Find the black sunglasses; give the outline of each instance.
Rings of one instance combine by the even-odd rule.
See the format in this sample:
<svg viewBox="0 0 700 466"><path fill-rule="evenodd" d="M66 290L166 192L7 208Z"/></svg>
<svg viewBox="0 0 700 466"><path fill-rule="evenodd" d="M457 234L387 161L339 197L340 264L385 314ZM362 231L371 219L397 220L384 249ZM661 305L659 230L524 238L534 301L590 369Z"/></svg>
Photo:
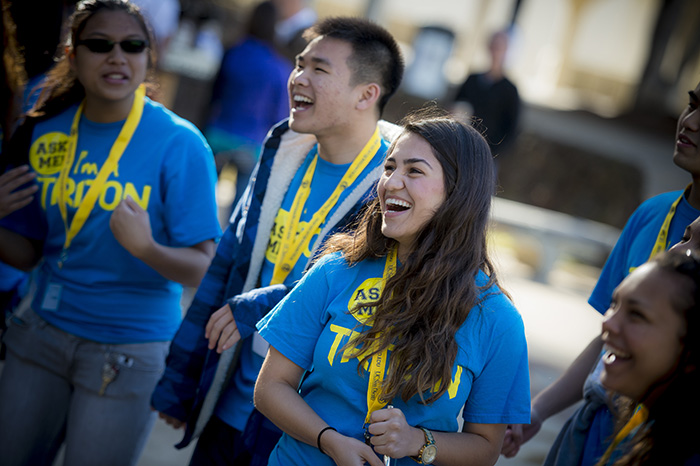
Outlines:
<svg viewBox="0 0 700 466"><path fill-rule="evenodd" d="M85 45L92 53L107 53L111 52L116 44L118 44L123 52L131 54L137 54L143 52L148 46L147 41L140 39L130 39L117 42L106 39L95 38L93 39L85 39L77 41L76 45Z"/></svg>

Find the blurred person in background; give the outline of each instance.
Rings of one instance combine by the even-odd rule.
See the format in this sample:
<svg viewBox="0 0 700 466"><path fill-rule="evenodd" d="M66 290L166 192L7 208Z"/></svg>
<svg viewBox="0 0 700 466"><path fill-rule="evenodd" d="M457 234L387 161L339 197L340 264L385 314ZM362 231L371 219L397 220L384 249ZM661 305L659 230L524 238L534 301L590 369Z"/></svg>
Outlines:
<svg viewBox="0 0 700 466"><path fill-rule="evenodd" d="M507 31L498 31L491 36L488 45L488 49L491 62L489 69L485 72L470 74L466 80L459 89L454 99L453 112L458 115L465 115L472 118L477 129L482 129L498 165L499 156L505 156L512 147L517 135L521 104L517 88L505 75L505 68L507 55L511 38Z"/></svg>
<svg viewBox="0 0 700 466"><path fill-rule="evenodd" d="M265 137L270 128L289 115L289 103L287 93L287 81L292 68L291 64L276 52L273 45L277 11L273 2L266 1L256 5L251 11L245 26L244 37L224 54L219 72L213 85L210 118L205 134L216 157L218 172L227 164L234 164L237 173L235 198L231 204L235 205L241 197L258 158Z"/></svg>
<svg viewBox="0 0 700 466"><path fill-rule="evenodd" d="M157 45L157 54L160 58L165 53L170 42L177 31L179 24L181 9L179 0L131 0L141 9L142 13L147 20L153 31Z"/></svg>
<svg viewBox="0 0 700 466"><path fill-rule="evenodd" d="M303 37L304 31L315 23L317 19L317 15L313 8L309 5L309 0L272 0L278 10L279 18L275 28L275 42L279 52L293 64L295 63L296 57L305 47L307 42Z"/></svg>

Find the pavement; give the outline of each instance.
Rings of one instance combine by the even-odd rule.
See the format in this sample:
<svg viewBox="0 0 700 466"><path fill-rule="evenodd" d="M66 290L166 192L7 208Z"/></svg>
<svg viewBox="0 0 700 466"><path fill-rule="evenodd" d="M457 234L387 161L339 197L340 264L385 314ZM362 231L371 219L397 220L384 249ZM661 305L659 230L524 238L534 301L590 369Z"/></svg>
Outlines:
<svg viewBox="0 0 700 466"><path fill-rule="evenodd" d="M516 252L505 247L494 247L494 254L502 279L502 285L511 295L524 320L529 351L531 390L534 395L555 380L600 330L601 316L590 307L586 301L599 271L591 268L570 269L576 265L563 264L553 270L548 285L533 280L534 270L527 265L518 261ZM176 431L158 419L138 465L143 466L186 466L192 453L192 446L182 450L176 450L173 446L182 437L182 431ZM573 407L545 422L540 433L524 446L514 459L499 458L498 466L524 466L541 465L548 450L564 422L573 411Z"/></svg>

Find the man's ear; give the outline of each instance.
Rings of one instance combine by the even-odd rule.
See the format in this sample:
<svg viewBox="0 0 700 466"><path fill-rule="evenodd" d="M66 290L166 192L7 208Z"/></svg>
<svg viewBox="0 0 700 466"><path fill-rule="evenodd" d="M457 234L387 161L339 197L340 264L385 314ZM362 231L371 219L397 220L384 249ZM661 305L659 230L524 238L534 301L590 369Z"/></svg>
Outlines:
<svg viewBox="0 0 700 466"><path fill-rule="evenodd" d="M371 108L375 106L381 96L381 88L378 84L374 83L370 83L362 85L359 89L360 96L356 106L357 110L366 110Z"/></svg>

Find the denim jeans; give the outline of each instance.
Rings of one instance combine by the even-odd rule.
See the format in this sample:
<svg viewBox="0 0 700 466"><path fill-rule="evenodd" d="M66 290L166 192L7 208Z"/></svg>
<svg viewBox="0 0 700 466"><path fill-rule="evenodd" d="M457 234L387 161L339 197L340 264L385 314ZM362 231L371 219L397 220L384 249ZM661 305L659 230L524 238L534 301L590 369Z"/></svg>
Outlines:
<svg viewBox="0 0 700 466"><path fill-rule="evenodd" d="M150 406L150 396L163 370L169 342L109 345L86 340L64 332L48 323L30 309L20 315L11 316L3 339L7 347L7 357L0 381L0 453L3 465L51 465L61 442L65 441L65 465L135 465L145 444L156 417ZM113 367L117 373L112 382L103 387L103 376L106 365Z"/></svg>

